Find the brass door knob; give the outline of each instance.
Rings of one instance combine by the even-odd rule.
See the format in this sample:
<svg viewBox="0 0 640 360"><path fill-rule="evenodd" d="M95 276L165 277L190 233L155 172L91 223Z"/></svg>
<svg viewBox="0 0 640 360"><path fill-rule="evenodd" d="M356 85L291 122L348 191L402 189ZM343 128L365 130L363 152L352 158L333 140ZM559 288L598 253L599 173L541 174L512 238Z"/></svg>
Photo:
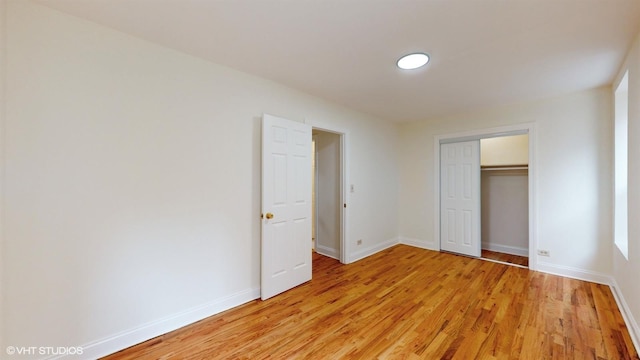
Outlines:
<svg viewBox="0 0 640 360"><path fill-rule="evenodd" d="M266 215L266 219L271 219L275 216L271 213L267 213Z"/></svg>

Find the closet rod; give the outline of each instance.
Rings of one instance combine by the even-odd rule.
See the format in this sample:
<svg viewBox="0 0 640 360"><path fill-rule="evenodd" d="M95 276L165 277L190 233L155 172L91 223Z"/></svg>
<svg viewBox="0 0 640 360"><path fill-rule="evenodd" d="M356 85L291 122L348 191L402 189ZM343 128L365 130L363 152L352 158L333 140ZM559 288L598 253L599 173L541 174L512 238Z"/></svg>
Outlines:
<svg viewBox="0 0 640 360"><path fill-rule="evenodd" d="M506 166L483 166L482 165L481 170L528 170L528 165L508 165Z"/></svg>

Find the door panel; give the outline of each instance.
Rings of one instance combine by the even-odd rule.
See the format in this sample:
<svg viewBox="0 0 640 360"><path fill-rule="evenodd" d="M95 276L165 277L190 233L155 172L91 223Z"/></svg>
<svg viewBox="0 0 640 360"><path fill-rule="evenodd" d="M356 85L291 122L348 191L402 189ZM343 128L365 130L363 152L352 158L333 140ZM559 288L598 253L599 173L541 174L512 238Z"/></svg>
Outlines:
<svg viewBox="0 0 640 360"><path fill-rule="evenodd" d="M266 299L285 291L311 279L311 135L311 127L305 124L275 117L265 114L263 118L262 135L262 226L261 299Z"/></svg>
<svg viewBox="0 0 640 360"><path fill-rule="evenodd" d="M441 240L441 249L476 257L481 256L480 219L480 155L479 140L447 144L441 144L441 189L440 193L441 209Z"/></svg>

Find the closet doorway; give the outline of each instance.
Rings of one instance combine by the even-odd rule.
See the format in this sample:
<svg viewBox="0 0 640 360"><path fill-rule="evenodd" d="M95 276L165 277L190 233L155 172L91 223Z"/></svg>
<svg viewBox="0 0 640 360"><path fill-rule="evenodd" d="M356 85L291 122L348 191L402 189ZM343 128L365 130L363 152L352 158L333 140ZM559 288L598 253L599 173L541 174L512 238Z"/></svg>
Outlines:
<svg viewBox="0 0 640 360"><path fill-rule="evenodd" d="M312 243L314 251L318 254L341 260L342 218L342 186L343 182L342 161L342 151L343 135L314 128L312 132L312 234Z"/></svg>
<svg viewBox="0 0 640 360"><path fill-rule="evenodd" d="M436 135L434 145L435 195L438 200L434 213L436 249L448 251L454 241L458 244L471 244L468 251L453 251L494 261L505 262L535 270L537 262L536 250L537 244L536 233L535 128L533 123L442 135ZM479 155L466 156L473 152L463 152L465 160L455 166L449 163L452 158L452 149L465 143L475 143L479 146L482 141L484 146ZM452 194L451 188L456 188L455 192L461 191L462 195ZM451 199L456 200L456 205L452 205ZM472 201L475 205L464 204ZM481 196L473 195L477 191Z"/></svg>
<svg viewBox="0 0 640 360"><path fill-rule="evenodd" d="M528 185L529 180L528 171L529 157L528 150L529 146L527 134L480 139L481 191L481 257L487 259L509 263L528 267L529 261Z"/></svg>

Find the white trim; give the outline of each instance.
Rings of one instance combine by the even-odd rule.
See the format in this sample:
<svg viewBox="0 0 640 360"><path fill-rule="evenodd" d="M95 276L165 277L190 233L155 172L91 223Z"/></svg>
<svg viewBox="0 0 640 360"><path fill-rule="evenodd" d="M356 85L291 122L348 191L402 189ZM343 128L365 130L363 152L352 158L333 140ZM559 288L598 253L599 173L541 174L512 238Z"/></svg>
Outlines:
<svg viewBox="0 0 640 360"><path fill-rule="evenodd" d="M336 249L317 244L316 247L315 251L319 254L339 260L339 251Z"/></svg>
<svg viewBox="0 0 640 360"><path fill-rule="evenodd" d="M503 253L520 256L529 257L529 249L520 247L499 244L488 242L482 242L481 248L483 249Z"/></svg>
<svg viewBox="0 0 640 360"><path fill-rule="evenodd" d="M318 181L319 175L317 165L318 154L316 141L316 137L313 133L313 127L312 129L312 140L313 158L312 156L313 179L312 208L313 206L312 213L315 215L312 220L315 225L314 227L312 223L312 237L314 248L316 247L318 236L318 200Z"/></svg>
<svg viewBox="0 0 640 360"><path fill-rule="evenodd" d="M350 202L349 194L348 190L350 181L349 172L349 143L350 145L349 134L347 131L343 131L341 138L342 172L343 178L341 196L342 194L341 200L342 204L347 204ZM348 214L350 207L347 205L347 207L341 207L342 213L340 253L340 262L344 264L348 263L348 260L351 249L349 247L350 242L348 238L349 218Z"/></svg>
<svg viewBox="0 0 640 360"><path fill-rule="evenodd" d="M400 244L403 244L419 248L430 250L439 251L439 248L436 243L432 240L424 240L405 237L401 236L398 239Z"/></svg>
<svg viewBox="0 0 640 360"><path fill-rule="evenodd" d="M473 141L483 139L501 137L521 135L525 135L529 132L525 129L520 129L516 130L505 130L493 131L489 134L483 133L479 133L476 131L462 132L457 134L461 134L463 136L449 137L443 138L440 142L440 144L455 143L460 142ZM496 129L502 129L501 127Z"/></svg>
<svg viewBox="0 0 640 360"><path fill-rule="evenodd" d="M305 123L311 125L312 130L318 130L332 133L340 135L341 173L342 180L340 192L341 196L341 204L347 204L347 207L341 206L341 225L340 238L339 261L344 264L349 264L350 251L348 235L349 221L348 212L349 192L348 194L349 182L349 132L347 129L335 126L334 125L314 120L305 120Z"/></svg>
<svg viewBox="0 0 640 360"><path fill-rule="evenodd" d="M165 334L185 326L256 299L260 298L260 288L252 288L237 293L175 314L116 334L106 338L82 345L83 351L82 358L99 358L151 339L160 335ZM77 358L74 356L60 356L48 358L51 359Z"/></svg>
<svg viewBox="0 0 640 360"><path fill-rule="evenodd" d="M612 276L611 280L610 287L630 335L632 341L635 347L636 352L640 352L640 327L638 323L634 317L618 285L616 280Z"/></svg>
<svg viewBox="0 0 640 360"><path fill-rule="evenodd" d="M611 277L606 274L593 271L570 267L568 266L539 262L537 271L569 278L591 282L600 284L609 285L611 282Z"/></svg>
<svg viewBox="0 0 640 360"><path fill-rule="evenodd" d="M398 238L394 238L384 242L364 249L356 252L350 257L349 262L350 263L360 260L379 252L396 245L400 243Z"/></svg>
<svg viewBox="0 0 640 360"><path fill-rule="evenodd" d="M440 150L440 146L441 142L448 142L458 139L479 139L500 136L528 133L529 137L529 155L528 176L529 196L528 200L529 212L529 269L537 271L538 259L536 251L537 247L537 183L536 140L535 123L525 123L520 124L498 127L437 135L434 136L434 190L434 239L436 248L433 250L440 250Z"/></svg>
<svg viewBox="0 0 640 360"><path fill-rule="evenodd" d="M4 45L0 47L0 262L3 262L5 254L6 239L5 234L5 187L6 149L6 118L7 114L6 103L7 98L6 91L6 87L7 51L5 46L7 38L7 1L0 0L0 43ZM4 352L8 344L5 343L6 333L4 327L6 316L3 310L5 302L4 296L0 295L0 351ZM0 266L0 294L5 294L6 288L4 280L4 273L8 271L4 269L4 266Z"/></svg>

